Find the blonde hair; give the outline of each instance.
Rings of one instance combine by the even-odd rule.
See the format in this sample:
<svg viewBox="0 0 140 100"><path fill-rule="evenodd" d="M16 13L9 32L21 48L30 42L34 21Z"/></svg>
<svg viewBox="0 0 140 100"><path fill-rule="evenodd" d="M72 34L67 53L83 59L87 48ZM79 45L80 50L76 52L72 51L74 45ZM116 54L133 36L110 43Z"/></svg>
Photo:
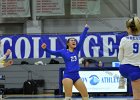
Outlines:
<svg viewBox="0 0 140 100"><path fill-rule="evenodd" d="M132 35L138 35L140 31L140 19L138 17L134 17L132 18L127 21L126 22L126 27L131 29L132 33Z"/></svg>

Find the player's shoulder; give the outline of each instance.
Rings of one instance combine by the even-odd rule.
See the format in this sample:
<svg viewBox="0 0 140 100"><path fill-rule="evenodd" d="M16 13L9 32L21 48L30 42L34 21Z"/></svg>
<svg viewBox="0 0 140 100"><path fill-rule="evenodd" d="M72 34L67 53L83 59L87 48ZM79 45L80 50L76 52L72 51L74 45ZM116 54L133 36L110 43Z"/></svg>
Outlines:
<svg viewBox="0 0 140 100"><path fill-rule="evenodd" d="M122 38L121 41L126 41L128 38L128 36L126 36Z"/></svg>
<svg viewBox="0 0 140 100"><path fill-rule="evenodd" d="M66 52L68 50L64 48L59 51L61 52Z"/></svg>
<svg viewBox="0 0 140 100"><path fill-rule="evenodd" d="M120 42L120 44L124 44L130 41L128 38L128 36L126 36L122 38Z"/></svg>
<svg viewBox="0 0 140 100"><path fill-rule="evenodd" d="M125 36L120 40L129 40L133 38L133 36L131 35L127 35L129 36Z"/></svg>

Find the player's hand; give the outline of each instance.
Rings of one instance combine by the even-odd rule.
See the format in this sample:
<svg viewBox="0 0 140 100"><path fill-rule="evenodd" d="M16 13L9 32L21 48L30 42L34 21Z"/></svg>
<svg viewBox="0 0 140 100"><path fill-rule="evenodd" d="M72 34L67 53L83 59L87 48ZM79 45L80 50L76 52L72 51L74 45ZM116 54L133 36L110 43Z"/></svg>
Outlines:
<svg viewBox="0 0 140 100"><path fill-rule="evenodd" d="M12 65L14 63L13 60L9 60L8 63L10 65Z"/></svg>
<svg viewBox="0 0 140 100"><path fill-rule="evenodd" d="M85 27L89 28L88 24L86 24Z"/></svg>
<svg viewBox="0 0 140 100"><path fill-rule="evenodd" d="M12 50L8 49L5 54L5 56L6 56L10 55L11 51Z"/></svg>
<svg viewBox="0 0 140 100"><path fill-rule="evenodd" d="M13 60L8 60L5 64L4 62L4 66L7 67L11 66L13 64Z"/></svg>
<svg viewBox="0 0 140 100"><path fill-rule="evenodd" d="M46 49L47 45L44 43L40 46L44 49Z"/></svg>

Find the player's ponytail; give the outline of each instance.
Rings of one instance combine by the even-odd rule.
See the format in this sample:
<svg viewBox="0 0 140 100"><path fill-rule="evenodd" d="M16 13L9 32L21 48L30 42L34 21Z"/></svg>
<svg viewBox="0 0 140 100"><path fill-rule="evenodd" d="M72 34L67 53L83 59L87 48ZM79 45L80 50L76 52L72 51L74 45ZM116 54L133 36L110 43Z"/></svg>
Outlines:
<svg viewBox="0 0 140 100"><path fill-rule="evenodd" d="M138 35L140 31L140 19L138 17L134 17L132 18L127 21L126 22L126 27L131 29L132 33L132 35Z"/></svg>
<svg viewBox="0 0 140 100"><path fill-rule="evenodd" d="M138 17L134 17L135 19L135 24L137 29L137 33L139 33L140 35L140 19Z"/></svg>

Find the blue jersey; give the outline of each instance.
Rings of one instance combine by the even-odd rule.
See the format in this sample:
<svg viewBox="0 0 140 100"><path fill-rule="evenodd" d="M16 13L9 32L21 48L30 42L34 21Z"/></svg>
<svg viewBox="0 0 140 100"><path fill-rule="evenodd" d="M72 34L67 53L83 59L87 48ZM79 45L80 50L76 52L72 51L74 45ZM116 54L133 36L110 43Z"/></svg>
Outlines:
<svg viewBox="0 0 140 100"><path fill-rule="evenodd" d="M76 72L80 70L79 61L78 54L82 46L87 34L87 32L89 28L87 27L86 26L83 32L80 36L80 40L73 52L71 52L67 49L66 48L61 50L55 51L50 50L46 48L46 51L51 54L53 55L60 56L64 59L65 65L66 66L65 73L70 72Z"/></svg>

